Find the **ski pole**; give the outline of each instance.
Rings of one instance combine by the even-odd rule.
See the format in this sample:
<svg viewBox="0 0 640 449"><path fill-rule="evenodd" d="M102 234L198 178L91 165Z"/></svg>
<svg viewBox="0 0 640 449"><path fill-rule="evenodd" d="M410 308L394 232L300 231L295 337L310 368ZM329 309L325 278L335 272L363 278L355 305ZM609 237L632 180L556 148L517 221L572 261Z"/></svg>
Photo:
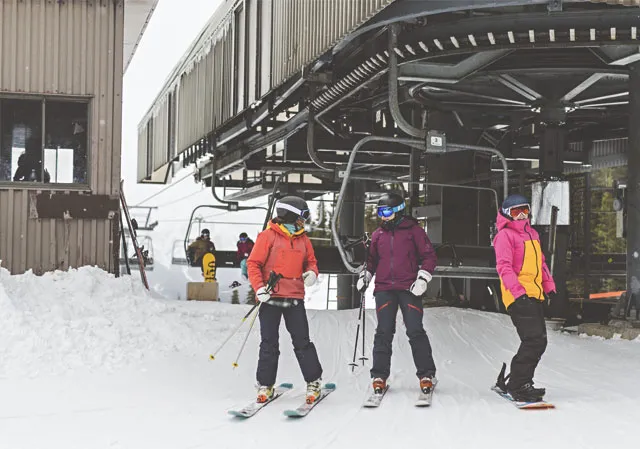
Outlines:
<svg viewBox="0 0 640 449"><path fill-rule="evenodd" d="M252 319L248 330L242 345L239 351L236 359L233 365L234 368L238 367L238 361L242 353L254 325L256 318L259 314L259 310L263 303L261 302L257 305L257 309ZM270 277L265 290L269 293L274 290L277 283L283 276L272 271L270 274Z"/></svg>
<svg viewBox="0 0 640 449"><path fill-rule="evenodd" d="M250 323L250 325L249 330L248 330L242 345L240 349L236 359L233 363L232 366L235 368L239 367L238 366L238 361L242 353L250 334L255 322L256 318L259 314L259 311L262 304L262 302L260 302L257 307L256 311Z"/></svg>
<svg viewBox="0 0 640 449"><path fill-rule="evenodd" d="M365 296L364 292L361 296L362 318L362 356L360 359L362 360L362 364L364 367L364 362L369 358L365 357L365 331L366 317Z"/></svg>
<svg viewBox="0 0 640 449"><path fill-rule="evenodd" d="M359 334L360 334L360 328L362 320L362 306L363 302L361 300L361 302L358 319L358 324L356 334L356 339L354 347L353 360L350 364L352 368L352 372L354 371L355 367L357 364L355 362L357 350Z"/></svg>
<svg viewBox="0 0 640 449"><path fill-rule="evenodd" d="M239 330L243 324L251 314L258 306L258 304L257 304L252 307L242 319L235 329L228 336L224 341L213 354L209 355L211 360L215 360L215 356L226 344Z"/></svg>
<svg viewBox="0 0 640 449"><path fill-rule="evenodd" d="M254 310L258 307L260 303L257 303L249 310L235 329L228 336L213 354L209 355L211 360L215 360L215 356L238 331ZM273 290L278 281L282 278L282 274L276 274L273 270L270 274L269 280L266 287L269 292Z"/></svg>
<svg viewBox="0 0 640 449"><path fill-rule="evenodd" d="M365 296L366 288L364 292L361 293L361 301L359 315L359 320L354 348L353 360L351 364L353 373L356 365L355 360L357 351L358 339L360 331L360 326L362 326L362 356L360 359L364 367L364 361L369 359L365 355L365 334L366 310L365 306L366 294ZM365 257L363 267L363 271L367 271L367 264L370 238L367 232L365 234L362 240L365 247Z"/></svg>

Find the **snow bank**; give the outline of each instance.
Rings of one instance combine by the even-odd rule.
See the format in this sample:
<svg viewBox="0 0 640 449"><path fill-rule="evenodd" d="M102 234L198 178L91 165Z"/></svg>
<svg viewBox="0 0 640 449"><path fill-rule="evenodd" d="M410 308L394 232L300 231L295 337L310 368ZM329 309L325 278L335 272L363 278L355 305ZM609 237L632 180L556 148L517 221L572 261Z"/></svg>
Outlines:
<svg viewBox="0 0 640 449"><path fill-rule="evenodd" d="M190 353L203 342L216 326L215 321L225 319L224 304L215 317L198 312L198 306L176 309L175 302L155 299L149 295L136 275L117 278L96 267L85 267L67 272L58 271L37 276L30 272L12 277L7 270L0 268L0 377L36 376L42 374L58 374L84 368L93 369L98 367L109 370L147 358L160 356L174 352ZM189 314L205 315L203 320L189 320Z"/></svg>

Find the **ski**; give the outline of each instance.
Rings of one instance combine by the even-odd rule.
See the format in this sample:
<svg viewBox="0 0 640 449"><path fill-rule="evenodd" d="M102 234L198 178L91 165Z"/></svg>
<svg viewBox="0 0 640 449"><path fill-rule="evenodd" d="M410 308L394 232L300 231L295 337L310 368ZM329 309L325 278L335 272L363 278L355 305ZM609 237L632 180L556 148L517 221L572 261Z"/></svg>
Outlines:
<svg viewBox="0 0 640 449"><path fill-rule="evenodd" d="M387 384L382 392L383 393L378 394L374 392L366 399L363 405L363 407L369 408L378 407L381 403L386 393L389 388L389 384Z"/></svg>
<svg viewBox="0 0 640 449"><path fill-rule="evenodd" d="M496 386L490 388L500 396L511 403L515 406L520 409L528 410L535 409L551 409L555 408L555 405L549 402L543 401L530 402L522 401L515 401L511 395L503 390Z"/></svg>
<svg viewBox="0 0 640 449"><path fill-rule="evenodd" d="M259 403L255 400L249 403L243 407L239 409L234 409L227 411L230 415L241 418L248 418L256 414L260 410L264 407L278 398L293 388L293 384L289 383L282 383L275 388L274 394L271 399L263 403Z"/></svg>
<svg viewBox="0 0 640 449"><path fill-rule="evenodd" d="M431 405L434 391L437 384L438 383L434 382L433 386L429 392L427 393L422 392L424 391L420 391L418 398L415 403L416 408L417 407L427 407Z"/></svg>
<svg viewBox="0 0 640 449"><path fill-rule="evenodd" d="M290 409L283 412L285 416L294 418L298 417L300 418L305 416L323 399L335 390L336 386L334 383L327 383L322 387L320 396L311 404L306 403L306 401L301 405L295 409Z"/></svg>

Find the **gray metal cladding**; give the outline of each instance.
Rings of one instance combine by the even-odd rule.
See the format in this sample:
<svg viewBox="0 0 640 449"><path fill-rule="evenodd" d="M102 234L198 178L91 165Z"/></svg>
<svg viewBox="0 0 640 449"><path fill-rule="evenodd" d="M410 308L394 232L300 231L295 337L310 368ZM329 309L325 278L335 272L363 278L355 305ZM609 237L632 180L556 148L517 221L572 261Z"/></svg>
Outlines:
<svg viewBox="0 0 640 449"><path fill-rule="evenodd" d="M68 0L64 2L39 0L0 0L0 95L8 93L83 96L89 98L89 128L90 141L88 158L89 194L119 195L121 145L121 115L123 54L124 1L102 0ZM14 273L24 272L28 267L39 273L46 271L91 264L113 272L118 262L112 258L112 220L84 220L36 219L30 218L30 195L46 190L48 186L22 188L18 183L0 187L0 257L3 267Z"/></svg>
<svg viewBox="0 0 640 449"><path fill-rule="evenodd" d="M382 9L390 4L393 0L282 0L273 2L273 23L274 29L273 50L274 58L273 77L276 82L272 87L281 83L298 71L305 65L310 63L329 49L353 30L365 22Z"/></svg>
<svg viewBox="0 0 640 449"><path fill-rule="evenodd" d="M151 151L153 158L151 171L160 169L171 159L236 115L319 57L336 43L395 0L226 0L179 64L139 126L140 135L146 132L148 121L163 121L169 107L169 93L175 90L177 99L177 112L173 128L176 138L175 146L169 146L165 138L168 126L153 126L153 133L159 136L152 139L154 147L150 149L143 145L137 149L144 154L138 159L146 161L146 152ZM150 170L138 168L139 181L152 174Z"/></svg>
<svg viewBox="0 0 640 449"><path fill-rule="evenodd" d="M79 220L29 219L29 195L36 192L25 190L0 190L0 201L2 212L0 216L0 257L3 267L14 273L22 273L31 268L36 274L58 269L62 270L85 265L96 265L106 270L113 272L116 267L112 259L111 230L112 221L108 220Z"/></svg>

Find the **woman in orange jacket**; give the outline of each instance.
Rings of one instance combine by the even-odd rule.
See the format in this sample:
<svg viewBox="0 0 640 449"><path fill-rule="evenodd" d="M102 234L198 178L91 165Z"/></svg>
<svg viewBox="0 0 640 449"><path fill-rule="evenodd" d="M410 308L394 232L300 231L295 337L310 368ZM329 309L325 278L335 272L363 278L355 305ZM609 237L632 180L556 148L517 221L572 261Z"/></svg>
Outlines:
<svg viewBox="0 0 640 449"><path fill-rule="evenodd" d="M322 370L314 344L310 340L308 322L304 305L305 288L314 285L317 279L318 270L313 248L304 228L304 223L311 217L307 203L301 198L294 196L286 196L278 201L276 205L277 217L272 220L266 230L259 234L247 263L249 280L256 294L257 300L261 302L259 317L261 329L261 340L257 373L258 390L257 402L265 402L273 396L277 372L279 355L279 330L281 319L284 315L285 325L291 336L295 354L307 385L307 403L313 403L320 395ZM272 271L283 276L270 293L265 286Z"/></svg>

